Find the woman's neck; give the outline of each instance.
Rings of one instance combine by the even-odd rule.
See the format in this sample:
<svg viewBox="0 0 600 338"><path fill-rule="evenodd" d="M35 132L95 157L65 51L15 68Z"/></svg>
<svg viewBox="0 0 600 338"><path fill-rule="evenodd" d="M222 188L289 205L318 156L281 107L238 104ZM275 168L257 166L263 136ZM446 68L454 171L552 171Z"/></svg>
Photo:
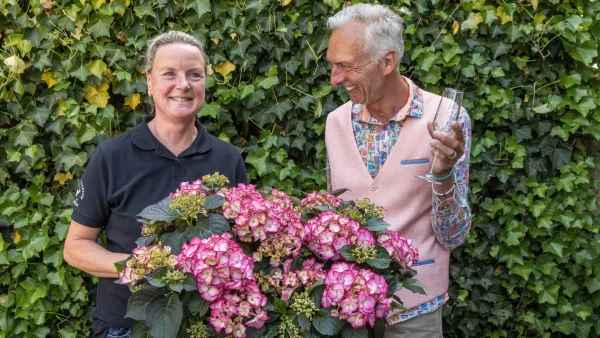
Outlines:
<svg viewBox="0 0 600 338"><path fill-rule="evenodd" d="M148 123L148 127L152 133L163 146L164 146L176 156L177 156L187 149L193 143L196 138L198 131L194 123L190 123L189 121L181 122L173 122L156 116L153 120Z"/></svg>

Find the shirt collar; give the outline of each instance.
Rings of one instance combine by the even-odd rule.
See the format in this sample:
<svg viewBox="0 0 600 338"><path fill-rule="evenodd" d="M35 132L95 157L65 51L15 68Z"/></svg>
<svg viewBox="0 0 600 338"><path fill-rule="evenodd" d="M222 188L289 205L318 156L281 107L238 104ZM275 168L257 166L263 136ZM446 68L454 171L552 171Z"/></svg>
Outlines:
<svg viewBox="0 0 600 338"><path fill-rule="evenodd" d="M407 116L421 118L423 113L423 99L422 90L409 79L403 76L404 81L408 84L409 90L409 99L392 120L398 122L402 122ZM381 123L374 118L364 109L364 105L360 104L353 104L352 110L353 120L358 120L369 123L379 124Z"/></svg>
<svg viewBox="0 0 600 338"><path fill-rule="evenodd" d="M155 117L153 116L144 116L140 124L131 130L132 142L138 147L145 150L150 150L162 148L164 147L152 133L147 124ZM204 153L210 150L213 146L212 141L208 136L208 134L200 123L199 121L195 121L195 125L198 131L198 133L195 139L188 149L185 150L180 156L188 155L191 153Z"/></svg>

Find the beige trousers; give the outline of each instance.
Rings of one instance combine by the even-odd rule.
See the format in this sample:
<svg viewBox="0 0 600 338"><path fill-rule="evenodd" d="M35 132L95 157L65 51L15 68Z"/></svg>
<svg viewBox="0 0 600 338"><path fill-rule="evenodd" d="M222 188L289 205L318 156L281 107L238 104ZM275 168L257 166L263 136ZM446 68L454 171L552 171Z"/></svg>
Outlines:
<svg viewBox="0 0 600 338"><path fill-rule="evenodd" d="M431 313L424 315L415 317L403 322L398 323L387 327L386 331L385 338L443 338L442 331L442 308L439 309Z"/></svg>

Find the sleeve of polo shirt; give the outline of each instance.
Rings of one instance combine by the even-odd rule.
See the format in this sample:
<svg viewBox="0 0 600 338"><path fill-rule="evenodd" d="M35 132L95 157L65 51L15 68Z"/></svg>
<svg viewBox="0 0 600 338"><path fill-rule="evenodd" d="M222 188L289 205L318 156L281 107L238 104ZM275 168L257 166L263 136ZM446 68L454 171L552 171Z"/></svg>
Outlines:
<svg viewBox="0 0 600 338"><path fill-rule="evenodd" d="M73 210L72 219L82 225L94 228L100 228L105 225L110 215L110 211L107 200L109 177L109 171L108 164L99 146L88 163L84 173L82 181L79 183Z"/></svg>
<svg viewBox="0 0 600 338"><path fill-rule="evenodd" d="M451 250L461 245L464 241L471 227L472 220L472 216L468 201L469 179L470 150L471 146L471 122L467 112L463 107L459 115L458 122L461 124L465 138L465 151L455 166L455 189L451 197L443 201L433 193L432 210L432 220L433 230L437 239L445 249Z"/></svg>
<svg viewBox="0 0 600 338"><path fill-rule="evenodd" d="M240 183L248 184L248 177L247 172L245 166L244 160L241 155L239 155L238 160L236 171L236 185Z"/></svg>

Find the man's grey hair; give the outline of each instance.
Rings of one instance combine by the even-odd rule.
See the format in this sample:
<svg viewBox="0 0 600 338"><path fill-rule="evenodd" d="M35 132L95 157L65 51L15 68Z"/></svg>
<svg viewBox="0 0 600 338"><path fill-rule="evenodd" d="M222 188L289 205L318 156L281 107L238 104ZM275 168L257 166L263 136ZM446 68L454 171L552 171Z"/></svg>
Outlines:
<svg viewBox="0 0 600 338"><path fill-rule="evenodd" d="M370 58L372 62L376 63L392 49L397 52L398 58L395 66L398 67L403 56L404 49L403 34L403 19L387 7L382 5L372 4L356 4L345 8L334 15L327 20L327 26L332 32L354 21L362 22L367 24L364 36L364 42L362 49L365 55Z"/></svg>
<svg viewBox="0 0 600 338"><path fill-rule="evenodd" d="M145 69L149 74L151 72L154 65L154 60L159 47L170 44L179 43L191 45L197 47L201 51L205 66L205 73L207 69L208 61L206 53L202 44L199 40L192 36L183 32L177 31L170 31L158 35L149 40L145 58L146 62Z"/></svg>

